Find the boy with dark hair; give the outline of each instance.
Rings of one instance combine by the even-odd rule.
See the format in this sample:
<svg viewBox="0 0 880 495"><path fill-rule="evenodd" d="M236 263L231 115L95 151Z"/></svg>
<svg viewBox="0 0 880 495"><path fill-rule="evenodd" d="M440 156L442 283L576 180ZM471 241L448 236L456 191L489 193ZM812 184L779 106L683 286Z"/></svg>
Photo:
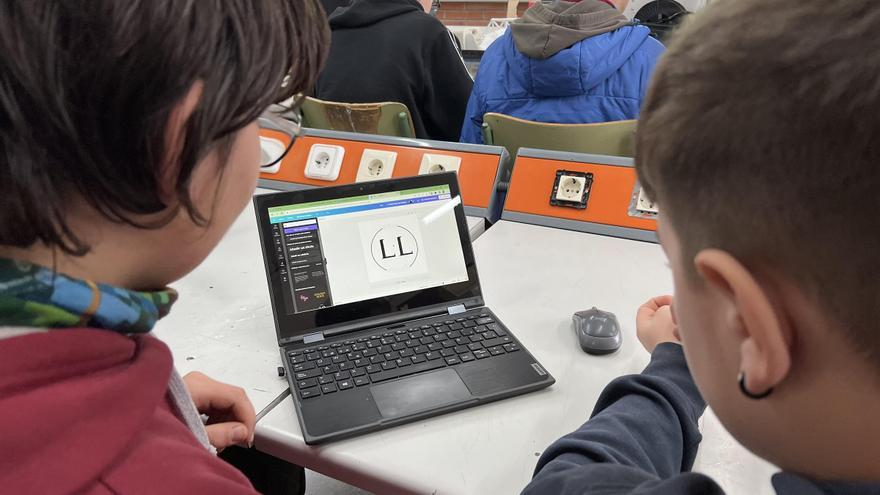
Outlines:
<svg viewBox="0 0 880 495"><path fill-rule="evenodd" d="M864 1L829 3L815 0L782 3L757 0L734 0L712 4L678 33L656 71L638 129L636 165L642 186L661 207L659 235L672 269L676 297L657 297L638 310L638 336L653 358L643 374L620 378L606 388L589 422L545 450L526 493L714 494L722 491L709 477L689 472L701 438L696 422L708 403L728 430L748 449L783 469L772 480L777 494L821 494L880 493L880 330L876 313L880 305L880 219L876 212L876 191L880 190L880 120L875 109L880 108L880 4Z"/></svg>
<svg viewBox="0 0 880 495"><path fill-rule="evenodd" d="M177 294L166 286L189 272L207 256L253 195L261 157L256 120L268 106L311 88L322 65L328 36L324 15L316 0L228 0L218 1L165 0L6 0L0 3L0 434L0 492L9 493L254 493L246 478L212 453L253 439L254 411L243 391L195 373L183 379L173 370L169 348L147 333L168 312ZM201 422L201 414L209 417L207 429Z"/></svg>

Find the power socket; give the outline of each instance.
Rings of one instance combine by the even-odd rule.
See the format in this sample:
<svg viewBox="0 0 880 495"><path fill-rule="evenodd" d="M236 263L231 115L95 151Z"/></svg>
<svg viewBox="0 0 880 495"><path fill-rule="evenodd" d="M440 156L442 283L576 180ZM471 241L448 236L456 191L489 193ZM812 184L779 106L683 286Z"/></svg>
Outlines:
<svg viewBox="0 0 880 495"><path fill-rule="evenodd" d="M585 209L588 201L593 181L593 177L592 173L588 173L564 170L557 170L555 179L550 197L550 205L555 206L562 206L580 209Z"/></svg>
<svg viewBox="0 0 880 495"><path fill-rule="evenodd" d="M310 150L307 161L304 174L309 178L327 181L337 181L340 171L345 150L342 146L322 144L314 144Z"/></svg>
<svg viewBox="0 0 880 495"><path fill-rule="evenodd" d="M420 175L435 173L439 173L451 171L458 172L461 165L461 158L456 156L429 154L424 154L420 163L419 174Z"/></svg>
<svg viewBox="0 0 880 495"><path fill-rule="evenodd" d="M270 157L277 157L282 155L286 149L286 145L277 139L261 136L260 135L261 159L260 163L268 163L272 158ZM261 167L260 172L265 173L274 174L279 172L281 164L280 161L269 167Z"/></svg>
<svg viewBox="0 0 880 495"><path fill-rule="evenodd" d="M397 156L397 152L368 149L364 149L356 176L356 182L362 182L386 179L392 178L392 176Z"/></svg>
<svg viewBox="0 0 880 495"><path fill-rule="evenodd" d="M643 213L658 214L658 209L655 202L651 201L645 193L644 189L640 188L639 191L636 206L636 211Z"/></svg>

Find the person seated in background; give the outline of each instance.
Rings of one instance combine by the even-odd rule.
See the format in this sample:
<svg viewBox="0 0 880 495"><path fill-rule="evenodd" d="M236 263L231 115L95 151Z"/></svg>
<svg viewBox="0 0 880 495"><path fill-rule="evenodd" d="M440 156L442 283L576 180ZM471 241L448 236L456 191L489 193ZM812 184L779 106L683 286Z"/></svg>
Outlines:
<svg viewBox="0 0 880 495"><path fill-rule="evenodd" d="M675 296L655 298L638 310L637 336L652 357L642 374L618 378L604 389L590 419L579 429L552 444L543 453L525 494L722 494L717 482L691 470L701 439L698 421L707 404L739 443L782 470L771 478L778 495L880 494L880 319L880 217L876 213L876 191L880 190L880 113L864 110L880 108L880 2L838 2L830 9L827 0L787 2L735 0L712 3L675 35L653 78L638 126L635 165L641 185L659 207L658 234L669 261Z"/></svg>
<svg viewBox="0 0 880 495"><path fill-rule="evenodd" d="M255 412L244 391L194 372L182 378L174 371L170 349L150 333L154 324L170 310L178 295L166 286L199 266L250 201L259 172L261 152L257 120L270 105L311 89L319 71L330 35L318 0L231 0L195 3L190 0L91 0L87 2L4 0L0 9L0 247L0 492L13 494L256 493L245 475L214 455L217 450L253 442Z"/></svg>
<svg viewBox="0 0 880 495"><path fill-rule="evenodd" d="M319 78L314 95L318 99L348 103L374 103L390 101L404 103L411 114L417 137L457 142L473 82L453 41L452 35L440 21L426 13L431 7L431 0L357 0L346 7L338 8L330 15L331 45L326 65Z"/></svg>
<svg viewBox="0 0 880 495"><path fill-rule="evenodd" d="M651 36L648 27L634 25L621 13L630 0L583 0L574 3L558 0L550 4L537 3L524 12L523 18L509 24L511 28L490 45L483 55L468 104L460 138L461 142L482 143L483 114L493 112L538 122L573 124L637 119L652 70L665 47Z"/></svg>

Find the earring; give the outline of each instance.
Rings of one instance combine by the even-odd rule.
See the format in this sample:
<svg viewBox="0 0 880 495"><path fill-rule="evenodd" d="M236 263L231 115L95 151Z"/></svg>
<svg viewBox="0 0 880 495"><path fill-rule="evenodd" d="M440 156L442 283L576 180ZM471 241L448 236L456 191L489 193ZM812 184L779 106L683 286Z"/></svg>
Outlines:
<svg viewBox="0 0 880 495"><path fill-rule="evenodd" d="M770 395L773 391L772 387L762 393L756 394L751 392L746 388L745 379L745 372L740 372L738 376L739 387L743 395L751 399L755 400L759 400L765 398Z"/></svg>

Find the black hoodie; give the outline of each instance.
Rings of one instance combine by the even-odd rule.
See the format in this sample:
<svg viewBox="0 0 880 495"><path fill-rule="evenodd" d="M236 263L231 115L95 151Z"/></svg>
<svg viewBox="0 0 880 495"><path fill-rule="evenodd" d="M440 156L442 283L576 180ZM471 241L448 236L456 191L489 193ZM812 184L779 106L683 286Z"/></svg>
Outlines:
<svg viewBox="0 0 880 495"><path fill-rule="evenodd" d="M465 110L473 83L447 29L436 19L426 14L419 3L414 0L354 0L349 6L337 8L328 18L332 32L332 42L325 68L318 81L314 96L324 100L354 103L366 103L393 101L404 103L412 115L417 137L451 141L457 141L463 120Z"/></svg>

